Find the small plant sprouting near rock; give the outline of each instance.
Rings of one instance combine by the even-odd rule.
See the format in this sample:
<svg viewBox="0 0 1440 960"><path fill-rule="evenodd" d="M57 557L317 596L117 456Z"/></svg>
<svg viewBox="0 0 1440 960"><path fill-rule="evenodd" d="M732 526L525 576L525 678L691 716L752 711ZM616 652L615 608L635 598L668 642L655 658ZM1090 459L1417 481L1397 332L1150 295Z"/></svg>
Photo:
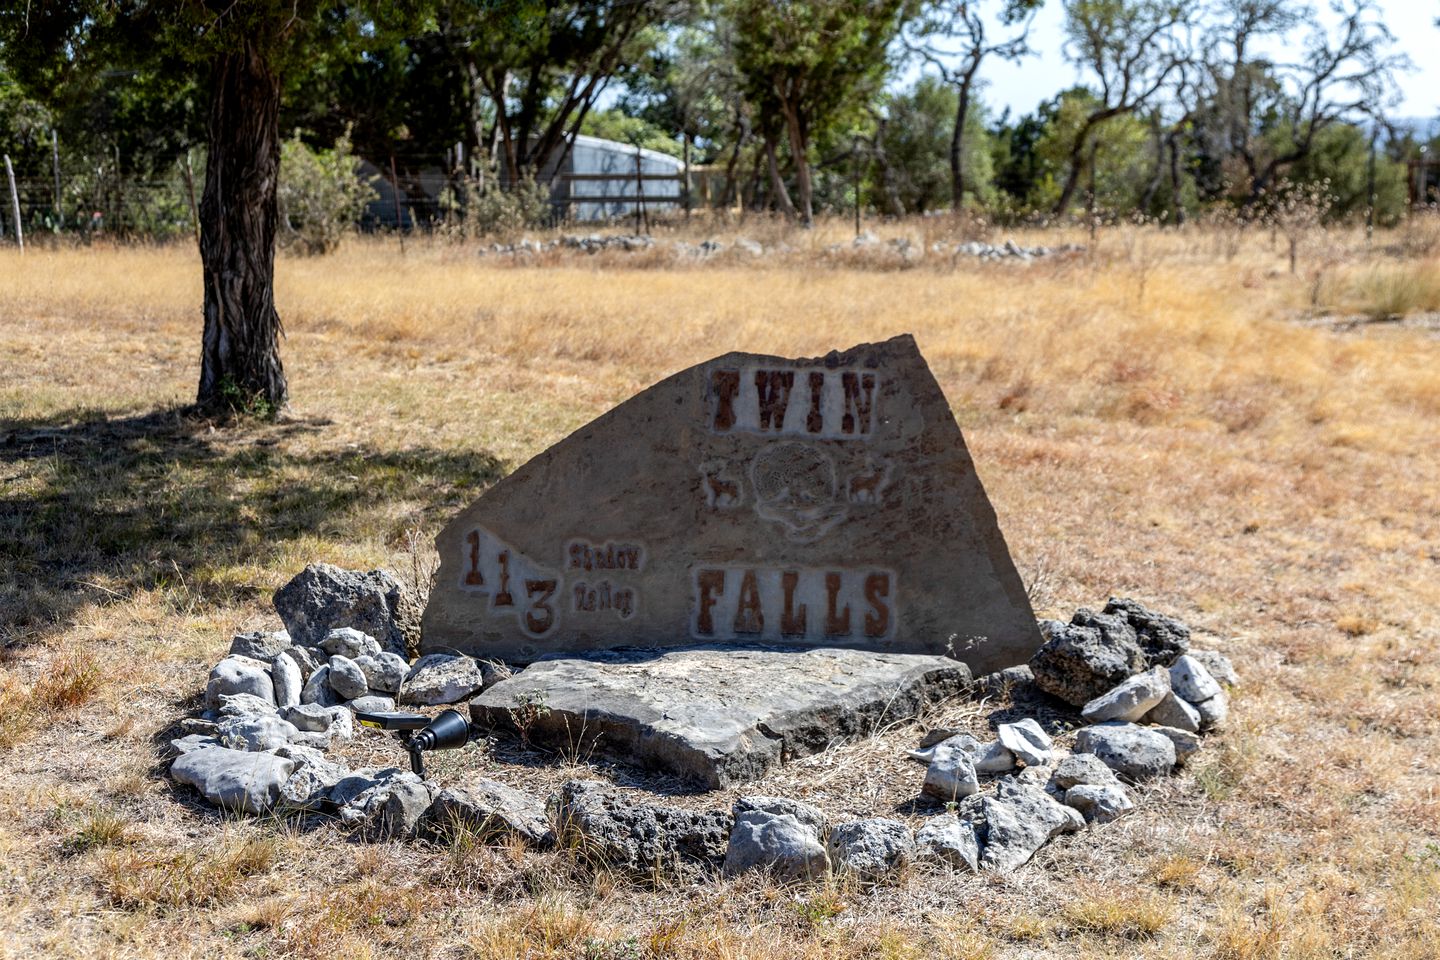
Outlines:
<svg viewBox="0 0 1440 960"><path fill-rule="evenodd" d="M519 697L517 705L508 711L519 735L522 746L530 747L530 733L534 725L549 714L550 710L542 695L535 693L528 693Z"/></svg>

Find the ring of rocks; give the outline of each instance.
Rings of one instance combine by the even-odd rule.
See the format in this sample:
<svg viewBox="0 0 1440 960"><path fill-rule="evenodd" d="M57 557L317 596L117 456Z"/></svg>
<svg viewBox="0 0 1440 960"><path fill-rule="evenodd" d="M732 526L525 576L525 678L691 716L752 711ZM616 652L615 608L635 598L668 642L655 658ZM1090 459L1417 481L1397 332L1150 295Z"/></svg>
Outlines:
<svg viewBox="0 0 1440 960"><path fill-rule="evenodd" d="M1008 873L1022 867L1049 840L1112 822L1135 808L1128 787L1173 773L1201 750L1203 734L1225 723L1236 673L1225 656L1191 648L1189 628L1132 600L1111 599L1099 613L1081 608L1068 623L1041 621L1044 643L1028 664L979 678L972 687L986 693L1028 684L1049 697L1076 732L1073 751L1061 750L1035 716L999 724L989 742L957 730L931 730L907 756L925 769L918 792L945 807L915 830L898 820L878 816L832 823L810 803L780 797L741 795L729 809L700 811L637 801L603 780L570 780L545 800L500 782L477 777L449 787L395 767L351 769L330 754L332 744L355 737L354 712L463 703L507 675L503 665L437 653L410 661L405 652L418 646L418 605L398 580L384 571L356 572L320 564L311 566L275 594L275 607L285 630L237 634L206 682L203 712L180 721L169 775L218 807L249 814L303 814L328 819L366 839L415 839L446 842L464 833L482 842L517 842L537 851L568 844L605 867L642 876L697 870L731 875L760 868L785 881L817 880L837 872L877 883L912 861L930 861L963 870Z"/></svg>

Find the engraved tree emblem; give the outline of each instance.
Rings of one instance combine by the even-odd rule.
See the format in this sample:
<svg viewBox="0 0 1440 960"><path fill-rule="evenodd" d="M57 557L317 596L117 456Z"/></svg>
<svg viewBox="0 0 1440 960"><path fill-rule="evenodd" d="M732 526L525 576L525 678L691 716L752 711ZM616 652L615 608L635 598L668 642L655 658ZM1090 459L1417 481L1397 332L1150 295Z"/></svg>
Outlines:
<svg viewBox="0 0 1440 960"><path fill-rule="evenodd" d="M756 497L756 511L761 518L783 524L788 539L801 543L814 543L847 516L847 506L839 500L835 466L829 455L821 449L801 442L778 442L763 448L752 463L750 471Z"/></svg>

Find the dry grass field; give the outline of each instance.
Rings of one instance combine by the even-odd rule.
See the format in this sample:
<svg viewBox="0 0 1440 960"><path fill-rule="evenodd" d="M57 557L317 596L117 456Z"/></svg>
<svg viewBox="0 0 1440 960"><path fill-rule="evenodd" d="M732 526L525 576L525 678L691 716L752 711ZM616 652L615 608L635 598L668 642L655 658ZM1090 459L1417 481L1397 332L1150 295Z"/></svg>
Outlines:
<svg viewBox="0 0 1440 960"><path fill-rule="evenodd" d="M355 242L329 259L281 259L277 280L294 408L281 422L226 426L183 417L198 372L200 268L190 249L67 249L0 256L0 957L832 958L1209 957L1231 960L1440 956L1440 230L1424 222L1381 235L1311 234L1291 276L1283 238L1209 230L1105 229L1089 252L1021 264L927 258L915 264L823 248L847 240L841 223L802 236L754 226L747 235L793 248L779 257L676 261L664 252L482 257L456 246ZM1229 724L1181 776L1138 791L1135 815L1047 847L1010 879L910 871L890 887L782 889L757 879L642 885L588 870L566 853L357 842L334 828L220 816L165 779L165 735L197 704L205 673L239 629L276 626L270 593L310 561L389 568L423 582L431 537L448 515L544 446L656 379L729 349L813 355L902 332L914 333L953 405L1039 614L1059 616L1127 594L1181 618L1242 673ZM791 767L787 782L836 814L883 814L917 789L922 771L900 755L918 734L911 725ZM505 780L512 768L484 745L436 763L441 780L480 771ZM964 702L931 719L983 723L995 705ZM1088 242L1084 235L1015 234L1020 243ZM879 229L929 242L930 222Z"/></svg>

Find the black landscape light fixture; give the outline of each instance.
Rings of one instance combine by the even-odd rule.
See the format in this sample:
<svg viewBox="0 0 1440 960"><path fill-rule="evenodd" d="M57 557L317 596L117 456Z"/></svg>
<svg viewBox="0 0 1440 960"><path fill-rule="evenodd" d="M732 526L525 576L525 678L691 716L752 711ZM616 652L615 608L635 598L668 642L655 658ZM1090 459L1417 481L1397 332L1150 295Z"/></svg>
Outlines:
<svg viewBox="0 0 1440 960"><path fill-rule="evenodd" d="M356 718L361 725L377 729L397 731L410 756L411 771L424 778L423 751L446 749L457 749L469 742L470 724L459 711L448 709L432 719L424 714L397 712L356 712Z"/></svg>

